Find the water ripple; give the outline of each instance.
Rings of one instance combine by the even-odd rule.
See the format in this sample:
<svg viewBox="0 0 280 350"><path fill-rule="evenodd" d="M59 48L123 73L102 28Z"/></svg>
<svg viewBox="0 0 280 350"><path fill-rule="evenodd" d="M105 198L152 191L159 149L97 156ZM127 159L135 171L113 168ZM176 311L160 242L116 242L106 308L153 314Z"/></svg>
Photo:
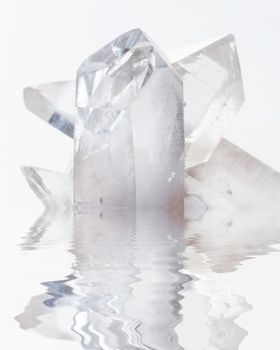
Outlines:
<svg viewBox="0 0 280 350"><path fill-rule="evenodd" d="M32 297L24 312L15 318L22 328L35 330L45 336L79 341L83 349L122 350L142 349L165 350L201 350L210 349L237 350L247 333L236 321L243 313L249 311L252 307L244 297L235 294L231 284L230 273L234 273L246 259L272 251L271 245L280 241L280 230L254 230L247 226L242 231L234 217L229 226L228 221L219 226L206 227L201 219L186 223L161 213L139 213L136 217L132 215L122 215L115 212L104 215L78 214L73 218L42 215L32 227L21 243L21 247L26 253L49 248L50 254L59 255L63 249L72 257L71 273L60 279L42 282L46 293Z"/></svg>

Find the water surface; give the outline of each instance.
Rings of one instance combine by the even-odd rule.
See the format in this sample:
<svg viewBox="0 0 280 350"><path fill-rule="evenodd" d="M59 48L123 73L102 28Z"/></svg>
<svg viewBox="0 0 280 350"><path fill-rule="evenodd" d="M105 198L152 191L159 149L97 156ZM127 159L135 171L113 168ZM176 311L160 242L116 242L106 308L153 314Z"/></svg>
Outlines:
<svg viewBox="0 0 280 350"><path fill-rule="evenodd" d="M185 222L161 213L141 213L136 216L114 212L100 215L95 214L57 215L43 213L22 240L21 248L26 255L34 254L34 263L39 264L37 252L48 250L49 257L67 254L71 262L69 268L61 278L47 281L40 281L45 293L30 296L30 301L21 314L15 317L21 328L35 331L46 337L75 341L83 349L121 350L132 349L177 350L181 349L196 350L204 349L237 350L248 332L238 325L238 318L253 307L245 296L237 295L232 286L232 278L247 259L257 258L274 250L272 246L280 241L280 231L252 225L244 219L245 214L240 214L232 220L209 226L201 219Z"/></svg>

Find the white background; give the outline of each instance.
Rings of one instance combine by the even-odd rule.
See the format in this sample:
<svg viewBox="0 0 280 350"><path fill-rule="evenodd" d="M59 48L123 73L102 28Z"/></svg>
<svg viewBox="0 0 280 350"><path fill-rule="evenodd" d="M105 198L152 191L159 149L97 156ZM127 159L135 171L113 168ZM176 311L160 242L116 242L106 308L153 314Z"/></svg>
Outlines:
<svg viewBox="0 0 280 350"><path fill-rule="evenodd" d="M236 36L245 86L246 102L227 133L230 139L261 160L280 171L280 143L279 139L280 125L279 107L280 97L280 39L280 6L277 0L138 0L1 0L0 5L0 91L1 111L0 146L1 229L2 259L1 274L2 319L4 323L1 328L0 348L12 350L17 348L32 349L38 344L41 349L57 349L60 343L53 346L46 340L32 337L17 329L17 325L13 320L14 314L21 312L28 299L28 293L21 293L24 271L15 246L41 210L40 205L27 186L19 170L20 165L28 164L62 171L67 164L72 145L71 140L38 119L23 108L22 89L26 86L44 82L75 78L76 69L84 58L121 33L136 27L142 28L163 50L231 33ZM237 284L241 294L256 302L255 310L241 317L239 322L249 331L249 335L241 345L242 350L280 349L280 342L278 338L279 310L280 303L274 305L280 292L280 285L277 279L279 261L272 255L249 262L244 268L244 275ZM251 282L249 276L255 276ZM67 349L72 349L68 343Z"/></svg>

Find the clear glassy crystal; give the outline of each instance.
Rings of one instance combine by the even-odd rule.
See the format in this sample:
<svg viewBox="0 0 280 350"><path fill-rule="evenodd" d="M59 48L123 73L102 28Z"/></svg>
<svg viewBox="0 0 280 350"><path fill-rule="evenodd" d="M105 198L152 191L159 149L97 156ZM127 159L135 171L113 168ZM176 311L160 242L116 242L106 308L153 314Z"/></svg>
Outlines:
<svg viewBox="0 0 280 350"><path fill-rule="evenodd" d="M48 123L64 133L68 136L73 137L74 133L74 124L76 112L75 107L75 81L64 81L60 82L47 83L34 87L28 87L24 89L24 101L26 108Z"/></svg>
<svg viewBox="0 0 280 350"><path fill-rule="evenodd" d="M141 30L137 29L122 35L85 60L77 72L77 105L79 112L75 127L74 193L77 207L88 205L94 207L147 207L166 208L179 212L183 207L184 166L183 86L181 80L148 38Z"/></svg>
<svg viewBox="0 0 280 350"><path fill-rule="evenodd" d="M37 196L42 202L48 211L65 210L72 209L73 186L72 173L68 174L68 175L49 170L36 167L26 166L22 167L22 171L28 183L34 192Z"/></svg>
<svg viewBox="0 0 280 350"><path fill-rule="evenodd" d="M207 161L220 141L225 130L234 116L236 115L244 100L243 86L238 56L234 37L229 35L177 61L173 66L184 82L184 98L187 104L185 119L185 127L186 167L189 168Z"/></svg>

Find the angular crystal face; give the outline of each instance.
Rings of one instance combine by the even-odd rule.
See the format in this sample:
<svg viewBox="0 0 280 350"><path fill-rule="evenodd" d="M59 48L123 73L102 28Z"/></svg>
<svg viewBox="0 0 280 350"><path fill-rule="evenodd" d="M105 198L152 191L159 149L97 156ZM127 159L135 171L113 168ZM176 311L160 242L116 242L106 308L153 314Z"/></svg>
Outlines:
<svg viewBox="0 0 280 350"><path fill-rule="evenodd" d="M183 209L184 173L184 136L183 113L183 88L181 80L148 38L141 30L137 29L122 35L85 60L78 71L77 78L77 97L76 101L79 112L75 127L74 187L76 205L78 209L86 205L96 208L109 207L146 208L153 207L179 211Z"/></svg>
<svg viewBox="0 0 280 350"><path fill-rule="evenodd" d="M242 80L237 50L234 37L229 35L187 56L173 64L173 67L182 78L184 83L184 97L187 104L185 123L186 168L189 168L207 161L220 141L225 130L234 116L236 115L244 100L244 96Z"/></svg>
<svg viewBox="0 0 280 350"><path fill-rule="evenodd" d="M34 87L28 87L24 89L24 101L26 108L48 123L64 133L68 136L73 137L74 133L74 124L76 112L75 107L75 81L63 81L61 82L47 83Z"/></svg>

